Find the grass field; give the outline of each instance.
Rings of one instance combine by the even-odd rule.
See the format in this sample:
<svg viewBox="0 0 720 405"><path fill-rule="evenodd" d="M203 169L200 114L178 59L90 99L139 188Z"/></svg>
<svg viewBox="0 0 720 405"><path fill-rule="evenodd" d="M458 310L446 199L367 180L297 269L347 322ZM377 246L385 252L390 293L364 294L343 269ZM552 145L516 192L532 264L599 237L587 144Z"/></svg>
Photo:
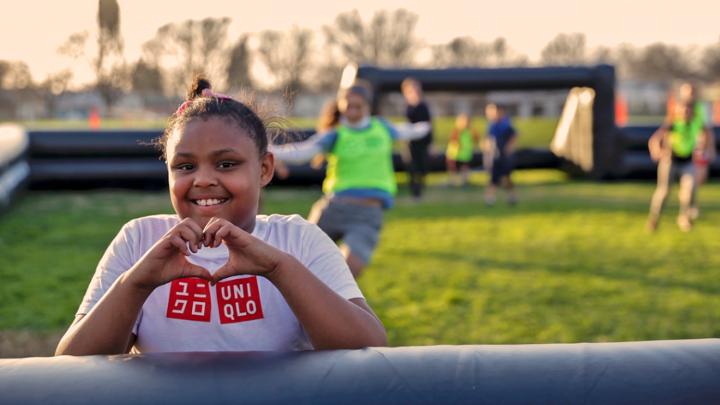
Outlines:
<svg viewBox="0 0 720 405"><path fill-rule="evenodd" d="M682 234L675 225L676 198L675 194L655 235L644 232L647 205L654 186L650 183L598 183L571 181L558 171L518 172L520 205L485 207L482 203L483 172L472 175L475 186L463 189L444 187L442 175L435 175L424 202L417 203L401 193L396 208L388 212L375 260L359 281L365 295L387 327L391 345L572 342L720 337L720 240L716 235L720 220L720 184L712 183L702 189L703 214L693 232ZM0 356L47 354L72 318L101 254L122 224L133 217L171 210L166 193L119 191L29 192L0 218L0 274L4 275L0 288ZM264 211L305 214L320 190L277 188L265 192Z"/></svg>

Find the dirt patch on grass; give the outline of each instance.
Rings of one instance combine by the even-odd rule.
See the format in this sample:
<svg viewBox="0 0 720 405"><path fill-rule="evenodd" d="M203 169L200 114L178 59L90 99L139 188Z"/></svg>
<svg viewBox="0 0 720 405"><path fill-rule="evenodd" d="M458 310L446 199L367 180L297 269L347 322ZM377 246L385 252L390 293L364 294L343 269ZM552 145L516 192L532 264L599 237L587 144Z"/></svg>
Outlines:
<svg viewBox="0 0 720 405"><path fill-rule="evenodd" d="M65 331L42 332L21 330L17 331L11 330L9 331L0 331L0 358L38 357L52 356L58 343Z"/></svg>

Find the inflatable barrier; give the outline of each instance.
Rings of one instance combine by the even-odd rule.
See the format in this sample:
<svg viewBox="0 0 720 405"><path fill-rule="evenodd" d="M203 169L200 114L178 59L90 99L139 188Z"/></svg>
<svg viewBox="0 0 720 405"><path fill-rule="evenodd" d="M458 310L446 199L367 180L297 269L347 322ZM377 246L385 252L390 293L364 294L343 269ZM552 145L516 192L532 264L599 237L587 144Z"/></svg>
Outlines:
<svg viewBox="0 0 720 405"><path fill-rule="evenodd" d="M125 130L88 130L58 131L29 131L30 187L34 189L81 189L105 187L121 187L157 189L167 187L167 169L152 141L161 135L161 131ZM561 161L548 150L538 149L522 149L517 152L515 159L516 168L558 168ZM324 168L314 169L309 164L289 165L290 175L288 179L274 178L274 184L313 185L321 184L325 176ZM432 154L429 164L431 171L446 171L444 154ZM313 134L313 130L299 130L291 133L285 140L290 141L302 140ZM392 157L396 171L405 171L405 165L401 156L397 153ZM475 167L481 167L481 156L476 154L471 164Z"/></svg>
<svg viewBox="0 0 720 405"><path fill-rule="evenodd" d="M563 403L572 404L587 403L612 404L719 403L720 396L720 339L580 344L404 347L312 352L188 353L137 355L11 359L0 360L0 402L24 404L64 403L83 404L226 403L493 403Z"/></svg>
<svg viewBox="0 0 720 405"><path fill-rule="evenodd" d="M30 167L27 161L27 153L29 144L27 135L21 127L13 125L0 125L0 212L11 204L14 196L26 186L30 171Z"/></svg>

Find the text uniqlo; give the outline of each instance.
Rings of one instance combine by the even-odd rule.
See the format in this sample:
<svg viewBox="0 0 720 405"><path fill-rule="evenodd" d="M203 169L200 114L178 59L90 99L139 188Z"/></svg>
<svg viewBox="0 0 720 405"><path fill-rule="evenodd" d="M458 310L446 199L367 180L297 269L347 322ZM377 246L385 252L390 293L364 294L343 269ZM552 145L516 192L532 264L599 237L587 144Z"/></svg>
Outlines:
<svg viewBox="0 0 720 405"><path fill-rule="evenodd" d="M243 322L263 318L263 313L258 284L256 276L221 281L216 284L216 297L220 323L223 324ZM171 284L166 316L170 318L194 321L210 322L211 318L212 305L209 282L198 278L185 278L174 280Z"/></svg>
<svg viewBox="0 0 720 405"><path fill-rule="evenodd" d="M224 281L217 283L216 288L216 294L218 302L219 314L220 321L222 324L248 321L263 318L263 313L260 299L257 279L254 275L250 277L241 278Z"/></svg>
<svg viewBox="0 0 720 405"><path fill-rule="evenodd" d="M208 281L197 278L185 278L174 280L171 285L166 317L171 318L196 321L209 322L211 314L211 301L209 285Z"/></svg>

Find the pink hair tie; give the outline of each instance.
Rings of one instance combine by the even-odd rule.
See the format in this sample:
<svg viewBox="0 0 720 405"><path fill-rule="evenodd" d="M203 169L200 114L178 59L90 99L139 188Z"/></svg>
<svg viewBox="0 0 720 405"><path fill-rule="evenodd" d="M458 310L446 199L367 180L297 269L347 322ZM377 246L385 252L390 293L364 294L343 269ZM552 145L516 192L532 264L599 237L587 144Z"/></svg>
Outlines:
<svg viewBox="0 0 720 405"><path fill-rule="evenodd" d="M227 99L229 100L233 98L229 96L221 93L219 93L213 92L211 88L207 88L202 90L201 95L205 97L212 97L220 99Z"/></svg>
<svg viewBox="0 0 720 405"><path fill-rule="evenodd" d="M216 98L220 100L233 100L233 98L227 95L221 93L217 93L213 92L210 88L202 89L201 96L204 97L211 97ZM193 99L185 101L180 105L176 111L175 115L179 115L192 103Z"/></svg>
<svg viewBox="0 0 720 405"><path fill-rule="evenodd" d="M178 116L191 104L192 100L186 100L178 107L175 113L176 116Z"/></svg>

